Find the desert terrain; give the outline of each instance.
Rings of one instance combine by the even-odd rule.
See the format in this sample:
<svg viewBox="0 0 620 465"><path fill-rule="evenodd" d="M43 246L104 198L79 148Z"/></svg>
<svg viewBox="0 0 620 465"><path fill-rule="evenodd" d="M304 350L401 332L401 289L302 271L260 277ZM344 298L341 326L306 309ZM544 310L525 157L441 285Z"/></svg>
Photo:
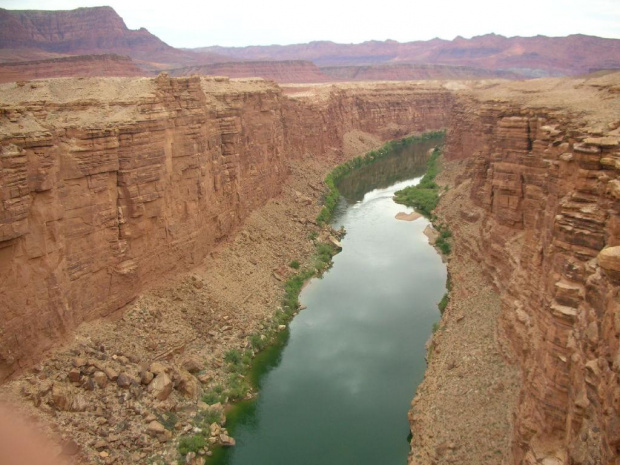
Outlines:
<svg viewBox="0 0 620 465"><path fill-rule="evenodd" d="M454 249L446 258L451 284L450 301L427 347L428 370L410 409L411 464L616 464L620 442L620 328L618 301L620 238L620 72L601 69L617 67L618 40L587 37L509 39L497 36L403 44L391 41L342 46L329 42L283 47L174 49L145 30L130 31L113 9L106 7L54 14L0 11L0 274L0 395L54 443L49 456L70 463L203 463L215 444L234 444L226 429L226 401L246 380L230 374L230 351L257 353L262 335L282 330L278 317L294 262L311 265L317 241L333 242L337 233L316 221L326 192L325 175L337 165L393 139L446 128L446 140L438 182L444 188L434 220L450 226ZM207 443L191 453L179 453L181 438L201 433Z"/></svg>

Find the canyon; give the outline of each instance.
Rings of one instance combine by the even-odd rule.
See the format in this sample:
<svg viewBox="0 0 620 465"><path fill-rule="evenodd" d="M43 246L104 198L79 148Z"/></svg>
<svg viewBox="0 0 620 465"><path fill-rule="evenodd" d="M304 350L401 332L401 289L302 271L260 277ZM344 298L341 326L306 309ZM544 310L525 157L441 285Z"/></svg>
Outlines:
<svg viewBox="0 0 620 465"><path fill-rule="evenodd" d="M447 128L443 181L448 187L436 213L454 232L454 250L448 264L454 285L440 328L429 343L429 368L410 415L413 430L411 463L487 463L566 464L615 463L620 443L618 281L620 275L618 210L620 153L620 73L599 73L579 78L523 81L302 84L282 86L264 80L191 77L64 78L0 84L0 374L4 393L57 435L65 453L81 463L136 463L158 454L170 460L179 434L192 430L191 416L200 414L199 393L226 375L222 362L226 348L246 348L249 336L270 318L282 295L281 278L293 273L286 265L296 258L308 260L313 246L308 234L326 234L314 222L324 188L321 180L330 167L385 141L432 129ZM172 413L180 418L171 428L166 421Z"/></svg>
<svg viewBox="0 0 620 465"><path fill-rule="evenodd" d="M227 375L222 358L230 348L246 349L249 339L272 315L282 297L282 281L293 272L287 265L294 259L310 261L313 247L308 235L324 233L314 222L320 202L323 174L334 164L388 140L446 125L445 106L451 95L439 86L384 84L281 88L263 80L231 81L225 78L171 78L163 74L156 78L84 78L1 84L2 192L0 265L2 313L1 371L6 395L50 428L61 443L79 444L79 460L129 463L175 449L168 429L149 428L152 422L172 413L178 419L175 439L188 428L201 391L218 385ZM164 390L154 387L163 380Z"/></svg>
<svg viewBox="0 0 620 465"><path fill-rule="evenodd" d="M353 130L388 140L424 129L437 129L445 125L444 104L450 97L445 90L414 86L323 88L322 100L285 97L276 85L261 80L232 82L227 79L172 78L162 75L156 79L141 78L89 79L5 84L2 88L2 221L0 228L4 333L11 336L0 343L0 377L5 378L82 322L107 315L124 306L157 278L201 262L217 242L232 233L249 213L279 193L280 185L287 175L287 159L342 150L343 140Z"/></svg>

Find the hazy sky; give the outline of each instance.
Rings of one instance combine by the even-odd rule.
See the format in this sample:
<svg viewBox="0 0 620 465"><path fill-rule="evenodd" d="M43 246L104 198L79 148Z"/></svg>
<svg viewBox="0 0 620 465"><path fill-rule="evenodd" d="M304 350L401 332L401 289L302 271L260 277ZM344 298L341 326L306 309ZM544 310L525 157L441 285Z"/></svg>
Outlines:
<svg viewBox="0 0 620 465"><path fill-rule="evenodd" d="M341 43L355 43L371 40L393 39L402 42L435 38L452 39L459 34L467 38L492 32L508 36L531 36L536 35L561 36L577 33L620 39L620 0L399 0L382 0L371 2L360 0L312 0L303 2L291 0L177 0L162 2L153 0L0 0L0 7L11 9L71 9L83 6L111 5L132 29L144 27L170 45L177 47L195 47L213 45L235 46L302 43L314 40L330 40Z"/></svg>

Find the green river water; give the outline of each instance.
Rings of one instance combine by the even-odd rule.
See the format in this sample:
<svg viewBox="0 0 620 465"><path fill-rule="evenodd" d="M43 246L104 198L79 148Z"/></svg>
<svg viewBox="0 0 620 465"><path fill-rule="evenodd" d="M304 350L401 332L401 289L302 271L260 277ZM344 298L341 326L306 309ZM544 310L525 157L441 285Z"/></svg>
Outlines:
<svg viewBox="0 0 620 465"><path fill-rule="evenodd" d="M409 448L407 411L425 369L425 344L439 315L437 303L445 292L446 268L423 232L428 222L424 217L412 222L395 220L396 213L413 211L391 201L395 191L418 182L424 171L427 150L437 143L428 141L408 146L403 151L355 171L342 180L338 187L343 197L333 223L334 228L345 227L348 233L342 241L343 251L333 258L333 267L319 279L312 279L300 294L300 302L307 307L296 316L288 329L280 334L279 344L269 348L257 357L254 368L260 387L258 399L243 402L230 413L227 427L238 443L234 448L217 450L210 463L233 465L406 465Z"/></svg>

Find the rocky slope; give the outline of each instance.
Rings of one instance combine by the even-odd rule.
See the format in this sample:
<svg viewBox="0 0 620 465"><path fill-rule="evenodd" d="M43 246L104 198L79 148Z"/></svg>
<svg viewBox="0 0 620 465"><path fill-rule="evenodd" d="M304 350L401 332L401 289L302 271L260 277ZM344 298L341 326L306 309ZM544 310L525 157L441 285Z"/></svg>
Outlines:
<svg viewBox="0 0 620 465"><path fill-rule="evenodd" d="M620 440L618 425L620 395L618 361L620 326L617 320L619 230L618 225L618 188L620 73L577 80L522 83L476 91L456 100L450 118L446 159L459 161L463 170L452 178L452 188L439 212L450 224L457 240L453 268L462 275L463 263L479 267L485 282L491 283L500 300L482 318L495 318L500 322L490 331L463 330L463 322L480 314L481 302L468 305L457 285L454 302L449 306L442 324L452 332L434 337L435 350L448 355L432 358L427 378L420 389L413 408L413 463L450 463L465 460L470 463L497 463L503 455L505 462L531 464L572 464L617 463ZM455 425L444 408L463 394L432 389L439 376L450 386L458 369L450 376L449 356L454 332L455 339L469 341L462 353L468 353L480 337L488 338L487 350L502 352L501 346L508 346L521 373L521 389L512 406L514 418L511 452L491 440L498 418L483 420L488 402L479 398L478 423L474 409L468 418L473 424L489 424L487 433L472 441L459 442L459 434L450 436L455 448L450 448L438 418L445 418L447 430ZM489 381L486 391L488 398L512 385L493 381L498 367L489 361L469 387L481 389L479 378ZM465 362L457 359L452 366L459 366ZM466 444L470 452L458 451ZM436 409L444 413L430 415Z"/></svg>
<svg viewBox="0 0 620 465"><path fill-rule="evenodd" d="M120 77L141 76L145 74L130 58L116 55L84 55L77 56L31 61L0 63L0 83L21 81L26 80L62 77L116 76Z"/></svg>
<svg viewBox="0 0 620 465"><path fill-rule="evenodd" d="M258 77L275 81L279 83L317 83L330 81L330 77L323 74L319 68L311 62L298 60L290 61L253 61L218 63L209 65L197 66L175 69L169 71L170 76L187 76L195 74L199 75L226 76L232 78L239 78Z"/></svg>

